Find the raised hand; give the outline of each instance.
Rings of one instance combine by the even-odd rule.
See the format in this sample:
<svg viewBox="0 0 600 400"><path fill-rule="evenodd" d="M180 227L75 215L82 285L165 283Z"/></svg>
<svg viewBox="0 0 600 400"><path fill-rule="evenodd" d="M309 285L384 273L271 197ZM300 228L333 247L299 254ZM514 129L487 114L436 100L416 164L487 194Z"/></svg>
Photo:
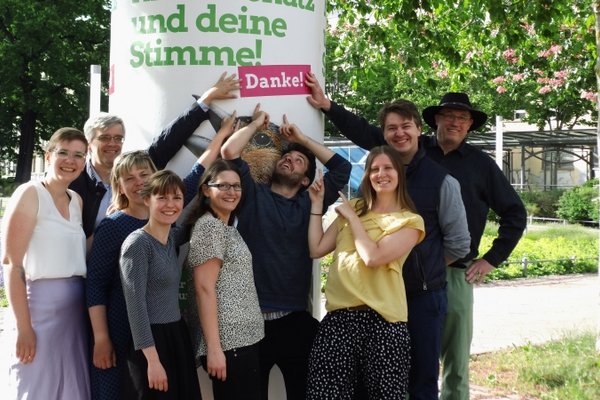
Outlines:
<svg viewBox="0 0 600 400"><path fill-rule="evenodd" d="M237 96L232 92L240 89L240 81L235 73L228 76L226 71L220 77L213 87L204 92L200 99L204 104L208 105L214 100L221 100L237 98Z"/></svg>
<svg viewBox="0 0 600 400"><path fill-rule="evenodd" d="M310 88L311 92L311 95L306 97L307 100L311 106L317 109L322 109L328 112L331 106L331 102L325 95L315 75L310 71L306 76L305 82L306 86Z"/></svg>
<svg viewBox="0 0 600 400"><path fill-rule="evenodd" d="M218 133L224 134L226 139L228 137L239 128L239 121L237 118L237 111L234 111L231 115L222 119L220 128Z"/></svg>
<svg viewBox="0 0 600 400"><path fill-rule="evenodd" d="M283 123L280 127L280 132L285 139L291 142L296 143L303 144L305 141L305 135L301 131L296 125L289 122L287 117L284 113L283 118Z"/></svg>
<svg viewBox="0 0 600 400"><path fill-rule="evenodd" d="M342 202L335 209L336 213L341 216L349 220L352 218L357 217L357 215L354 209L350 204L348 200L342 191L338 191L338 193Z"/></svg>
<svg viewBox="0 0 600 400"><path fill-rule="evenodd" d="M267 128L269 124L270 118L269 114L264 111L263 112L260 108L260 103L258 103L255 107L252 117L252 123L257 130L262 130L267 129Z"/></svg>
<svg viewBox="0 0 600 400"><path fill-rule="evenodd" d="M317 179L309 186L308 191L310 199L312 203L323 203L324 196L325 192L325 189L322 170L319 170Z"/></svg>

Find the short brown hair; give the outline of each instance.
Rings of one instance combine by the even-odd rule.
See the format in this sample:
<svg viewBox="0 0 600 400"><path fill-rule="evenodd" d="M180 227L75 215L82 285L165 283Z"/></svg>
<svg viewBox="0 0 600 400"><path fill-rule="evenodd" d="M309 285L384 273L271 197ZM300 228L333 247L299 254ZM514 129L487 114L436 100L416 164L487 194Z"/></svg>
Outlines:
<svg viewBox="0 0 600 400"><path fill-rule="evenodd" d="M382 107L379 112L378 117L381 129L385 129L385 121L388 114L393 113L397 114L401 116L406 119L412 119L418 128L421 129L423 125L422 119L420 114L415 104L408 100L403 99L399 99Z"/></svg>
<svg viewBox="0 0 600 400"><path fill-rule="evenodd" d="M153 174L144 185L144 186L140 194L144 199L157 194L164 195L174 193L179 189L183 195L185 192L185 187L180 177L172 171L168 170L161 170Z"/></svg>
<svg viewBox="0 0 600 400"><path fill-rule="evenodd" d="M88 142L84 134L79 130L75 128L69 127L62 127L55 131L46 144L45 149L47 153L54 151L59 143L65 141L69 142L74 141L80 141L84 144L87 150Z"/></svg>

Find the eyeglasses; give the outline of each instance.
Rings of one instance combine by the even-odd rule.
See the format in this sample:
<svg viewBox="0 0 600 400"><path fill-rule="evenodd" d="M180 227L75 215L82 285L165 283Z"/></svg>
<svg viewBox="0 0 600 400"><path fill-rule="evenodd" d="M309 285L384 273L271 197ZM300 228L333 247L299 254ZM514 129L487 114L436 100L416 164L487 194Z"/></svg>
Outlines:
<svg viewBox="0 0 600 400"><path fill-rule="evenodd" d="M118 136L103 135L101 135L94 138L103 143L108 143L112 141L113 142L117 144L122 144L125 140L124 136L116 135Z"/></svg>
<svg viewBox="0 0 600 400"><path fill-rule="evenodd" d="M55 156L60 159L65 159L72 158L77 161L81 161L86 159L86 154L82 152L72 152L72 153L66 150L62 149L58 149L54 151Z"/></svg>
<svg viewBox="0 0 600 400"><path fill-rule="evenodd" d="M236 184L222 183L208 183L207 186L216 188L220 191L229 191L232 187L234 191L238 192L242 191L242 187L241 184L235 183Z"/></svg>
<svg viewBox="0 0 600 400"><path fill-rule="evenodd" d="M449 113L441 113L439 114L445 121L450 122L456 121L460 123L465 123L471 120L471 116L461 115L457 115Z"/></svg>

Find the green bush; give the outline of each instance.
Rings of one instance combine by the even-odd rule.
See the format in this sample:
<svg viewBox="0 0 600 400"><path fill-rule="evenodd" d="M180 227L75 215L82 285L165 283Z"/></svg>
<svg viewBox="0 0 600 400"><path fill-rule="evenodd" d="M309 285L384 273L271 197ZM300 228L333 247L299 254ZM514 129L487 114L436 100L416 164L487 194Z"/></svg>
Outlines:
<svg viewBox="0 0 600 400"><path fill-rule="evenodd" d="M0 178L0 197L10 197L18 185L14 180L14 178Z"/></svg>
<svg viewBox="0 0 600 400"><path fill-rule="evenodd" d="M559 204L557 212L558 216L572 223L591 220L598 221L598 188L596 187L598 180L594 179L581 186L576 187L563 193L559 200Z"/></svg>
<svg viewBox="0 0 600 400"><path fill-rule="evenodd" d="M598 266L598 230L577 225L535 225L529 228L519 242L507 261L487 275L486 280L506 280L525 277L535 277L539 276L597 272ZM498 224L487 223L479 248L479 254L483 255L491 246L493 241L497 236ZM330 265L334 262L331 254L321 259L321 277L322 289L325 284ZM523 258L527 258L527 269L523 270Z"/></svg>
<svg viewBox="0 0 600 400"><path fill-rule="evenodd" d="M540 217L551 218L556 218L557 216L558 203L560 198L564 192L564 190L549 190L547 191L527 191L519 193L520 196L527 210L528 215L532 215Z"/></svg>
<svg viewBox="0 0 600 400"><path fill-rule="evenodd" d="M330 253L322 258L320 262L321 270L321 292L325 291L324 290L330 265L333 263L333 253Z"/></svg>
<svg viewBox="0 0 600 400"><path fill-rule="evenodd" d="M512 279L527 276L559 275L577 273L596 272L598 265L598 234L597 230L574 225L570 226L546 226L528 231L520 241L509 257L508 263L502 265L490 273L487 278L491 280L506 279ZM484 254L491 246L493 241L497 234L497 226L488 224L480 245L480 254ZM527 258L527 270L523 270L522 260Z"/></svg>

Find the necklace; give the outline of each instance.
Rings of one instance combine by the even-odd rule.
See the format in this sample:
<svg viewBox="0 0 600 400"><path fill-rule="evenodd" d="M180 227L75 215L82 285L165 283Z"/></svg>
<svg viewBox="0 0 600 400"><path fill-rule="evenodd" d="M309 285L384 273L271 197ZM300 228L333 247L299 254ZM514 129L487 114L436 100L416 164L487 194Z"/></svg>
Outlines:
<svg viewBox="0 0 600 400"><path fill-rule="evenodd" d="M52 193L45 182L43 181L41 181L42 186L48 190L48 191L52 196ZM67 189L65 192L69 200L71 200L71 194L70 194Z"/></svg>

